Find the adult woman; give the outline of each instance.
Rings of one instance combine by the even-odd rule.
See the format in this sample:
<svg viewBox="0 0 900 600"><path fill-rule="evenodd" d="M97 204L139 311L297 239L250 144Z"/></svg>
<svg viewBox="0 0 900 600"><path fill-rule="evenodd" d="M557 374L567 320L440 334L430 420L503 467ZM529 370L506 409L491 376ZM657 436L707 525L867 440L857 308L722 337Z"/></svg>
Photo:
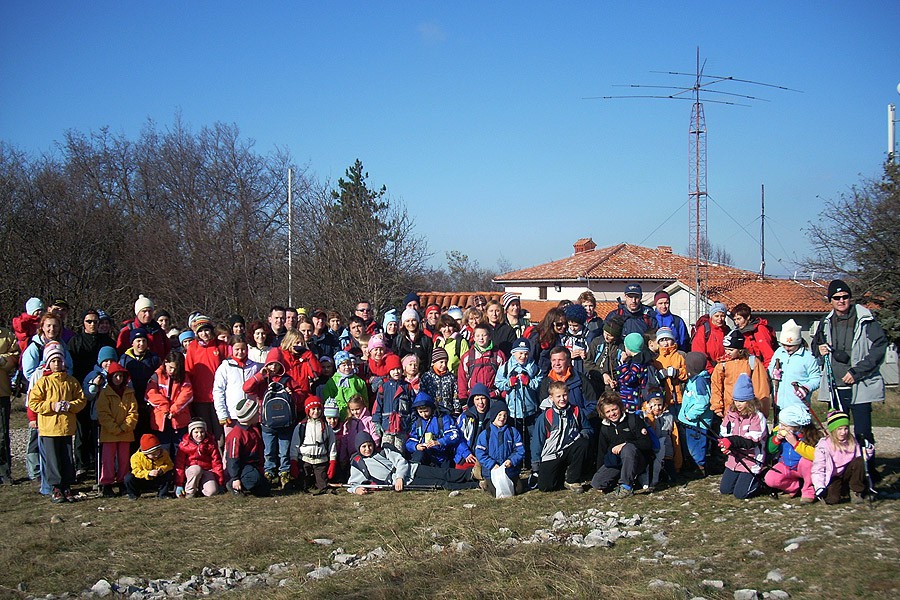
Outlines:
<svg viewBox="0 0 900 600"><path fill-rule="evenodd" d="M298 414L302 414L303 404L311 392L311 384L318 378L321 371L321 366L317 357L306 345L305 339L302 333L295 329L291 329L286 332L280 346L271 348L262 364L268 364L274 361L281 363L284 367L286 374L290 376L294 383L294 388L297 394L296 400L298 404Z"/></svg>
<svg viewBox="0 0 900 600"><path fill-rule="evenodd" d="M708 314L701 317L696 323L691 344L691 351L702 353L707 356L707 370L711 375L716 364L724 358L724 337L730 330L725 321L727 308L723 303L717 302L710 307Z"/></svg>
<svg viewBox="0 0 900 600"><path fill-rule="evenodd" d="M461 329L461 334L467 342L471 343L475 326L483 321L484 315L480 309L474 307L470 307L465 310L463 317L463 322L464 324Z"/></svg>
<svg viewBox="0 0 900 600"><path fill-rule="evenodd" d="M61 342L62 322L60 316L54 312L48 312L43 314L39 322L38 330L32 337L30 342L22 356L22 368L26 379L30 380L32 375L37 369L41 363L44 346L51 341ZM67 372L72 373L73 367L72 359L67 347L64 343L62 347Z"/></svg>
<svg viewBox="0 0 900 600"><path fill-rule="evenodd" d="M506 320L502 306L498 300L491 300L488 304L485 312L487 323L490 327L491 336L491 340L495 348L501 350L505 356L509 356L511 351L512 346L517 337L515 331Z"/></svg>
<svg viewBox="0 0 900 600"><path fill-rule="evenodd" d="M533 356L535 356L537 362L541 373L546 375L550 369L550 363L549 354L552 349L559 345L563 335L565 334L567 326L567 320L564 310L559 308L551 308L544 317L538 327L538 333L537 346L534 350Z"/></svg>
<svg viewBox="0 0 900 600"><path fill-rule="evenodd" d="M731 310L731 315L736 327L744 336L744 347L750 355L755 356L762 361L765 367L769 367L776 346L774 332L766 320L752 315L751 308L745 303L739 303Z"/></svg>
<svg viewBox="0 0 900 600"><path fill-rule="evenodd" d="M266 344L267 334L268 330L266 324L258 320L251 323L248 329L250 336L248 352L248 356L252 361L260 364L264 364L267 355L271 348Z"/></svg>
<svg viewBox="0 0 900 600"><path fill-rule="evenodd" d="M416 354L419 360L419 371L430 369L432 351L434 346L431 338L421 332L419 325L419 316L414 309L405 309L401 316L401 322L402 328L395 339L393 349L396 354L402 359L409 354Z"/></svg>

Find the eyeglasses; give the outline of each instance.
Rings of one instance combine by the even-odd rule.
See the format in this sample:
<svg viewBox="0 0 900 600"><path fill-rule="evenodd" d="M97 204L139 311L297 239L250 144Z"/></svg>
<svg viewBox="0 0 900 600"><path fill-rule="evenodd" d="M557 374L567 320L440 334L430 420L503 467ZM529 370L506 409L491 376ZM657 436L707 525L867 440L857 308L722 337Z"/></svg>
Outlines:
<svg viewBox="0 0 900 600"><path fill-rule="evenodd" d="M565 322L554 322L554 324L552 324L556 327L564 327L568 324Z"/></svg>
<svg viewBox="0 0 900 600"><path fill-rule="evenodd" d="M359 312L372 312L372 309L370 308L357 308L356 311Z"/></svg>
<svg viewBox="0 0 900 600"><path fill-rule="evenodd" d="M837 301L846 301L850 299L850 295L843 295L841 296L834 296L833 295L832 300Z"/></svg>
<svg viewBox="0 0 900 600"><path fill-rule="evenodd" d="M86 324L94 324L98 323L98 320L94 319L85 319L84 322Z"/></svg>

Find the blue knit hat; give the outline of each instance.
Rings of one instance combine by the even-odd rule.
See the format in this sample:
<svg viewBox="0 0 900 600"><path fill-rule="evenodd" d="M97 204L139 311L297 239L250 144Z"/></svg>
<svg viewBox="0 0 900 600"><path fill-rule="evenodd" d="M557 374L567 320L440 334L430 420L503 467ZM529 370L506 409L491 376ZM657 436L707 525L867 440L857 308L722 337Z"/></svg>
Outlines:
<svg viewBox="0 0 900 600"><path fill-rule="evenodd" d="M387 311L384 316L382 325L383 329L386 329L388 324L392 322L400 323L400 320L396 310L392 308Z"/></svg>
<svg viewBox="0 0 900 600"><path fill-rule="evenodd" d="M416 395L414 400L412 404L413 409L423 406L429 406L433 408L436 406L435 401L430 395L424 392L420 391Z"/></svg>
<svg viewBox="0 0 900 600"><path fill-rule="evenodd" d="M779 415L779 422L785 425L795 427L802 427L811 424L811 416L808 410L804 405L797 403L793 403L781 409Z"/></svg>
<svg viewBox="0 0 900 600"><path fill-rule="evenodd" d="M747 401L755 399L755 395L752 382L749 376L745 373L741 373L735 383L732 396L734 401Z"/></svg>
<svg viewBox="0 0 900 600"><path fill-rule="evenodd" d="M99 350L97 362L98 365L102 365L103 361L110 360L116 363L118 360L118 356L115 348L110 346L104 346Z"/></svg>
<svg viewBox="0 0 900 600"><path fill-rule="evenodd" d="M639 333L633 332L625 336L624 343L625 347L629 352L636 353L640 352L644 346L644 337Z"/></svg>
<svg viewBox="0 0 900 600"><path fill-rule="evenodd" d="M195 339L195 333L191 330L186 330L179 334L178 339L180 344L182 344L186 341Z"/></svg>
<svg viewBox="0 0 900 600"><path fill-rule="evenodd" d="M581 304L569 304L564 310L567 321L574 322L584 325L587 319L587 311Z"/></svg>
<svg viewBox="0 0 900 600"><path fill-rule="evenodd" d="M727 314L727 308L724 303L718 302L713 303L708 312L709 316L712 316L717 313L720 312Z"/></svg>

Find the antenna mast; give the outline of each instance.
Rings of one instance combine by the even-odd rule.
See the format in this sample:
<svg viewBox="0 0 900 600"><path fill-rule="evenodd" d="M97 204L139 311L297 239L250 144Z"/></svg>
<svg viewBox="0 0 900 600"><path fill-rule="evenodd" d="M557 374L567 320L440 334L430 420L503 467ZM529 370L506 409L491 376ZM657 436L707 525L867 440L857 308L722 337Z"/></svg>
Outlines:
<svg viewBox="0 0 900 600"><path fill-rule="evenodd" d="M692 88L694 99L691 115L689 135L689 227L688 235L689 243L689 252L695 260L695 320L701 313L701 295L705 295L701 287L702 282L701 261L703 251L703 247L709 245L707 234L707 161L706 126L703 105L700 100L700 94L702 73L700 63L699 46L697 51L695 84Z"/></svg>
<svg viewBox="0 0 900 600"><path fill-rule="evenodd" d="M761 184L761 234L760 232L761 245L760 249L761 253L760 280L765 278L765 269L766 265L765 258L765 197L764 184Z"/></svg>
<svg viewBox="0 0 900 600"><path fill-rule="evenodd" d="M288 215L288 303L290 307L294 306L292 295L292 169L288 168L288 187L287 191Z"/></svg>

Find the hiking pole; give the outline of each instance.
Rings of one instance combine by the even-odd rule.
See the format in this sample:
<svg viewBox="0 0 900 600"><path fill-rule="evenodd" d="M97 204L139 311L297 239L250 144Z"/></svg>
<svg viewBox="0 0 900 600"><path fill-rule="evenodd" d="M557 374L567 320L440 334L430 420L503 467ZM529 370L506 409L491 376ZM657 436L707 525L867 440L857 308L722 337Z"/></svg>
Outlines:
<svg viewBox="0 0 900 600"><path fill-rule="evenodd" d="M841 410L840 398L837 389L837 384L834 375L831 360L831 355L830 353L826 355L824 362L825 362L826 374L829 383L830 399L830 405L831 409L836 411Z"/></svg>
<svg viewBox="0 0 900 600"><path fill-rule="evenodd" d="M774 363L773 376L773 418L775 423L777 424L780 411L780 407L778 404L778 393L783 373L782 364L780 358L776 358Z"/></svg>
<svg viewBox="0 0 900 600"><path fill-rule="evenodd" d="M870 471L869 459L867 455L867 451L871 446L868 440L861 434L857 434L857 440L860 450L861 455L863 460L864 470L868 487L868 491L872 493L872 500L876 497L878 492L875 490Z"/></svg>
<svg viewBox="0 0 900 600"><path fill-rule="evenodd" d="M684 424L688 427L699 431L709 439L717 443L722 439L729 436L723 436L715 434L711 430L700 427L696 425ZM772 468L772 467L766 464L765 461L761 461L751 456L746 456L742 458L746 458L765 470ZM743 464L743 459L736 456L735 458ZM745 464L743 466L747 468Z"/></svg>
<svg viewBox="0 0 900 600"><path fill-rule="evenodd" d="M818 416L813 409L810 401L806 400L810 397L808 391L807 394L806 399L800 399L801 401L808 410L817 423L819 427L822 431L827 431L824 425ZM791 384L796 392L800 386L799 382L792 382ZM796 397L800 398L799 396Z"/></svg>

